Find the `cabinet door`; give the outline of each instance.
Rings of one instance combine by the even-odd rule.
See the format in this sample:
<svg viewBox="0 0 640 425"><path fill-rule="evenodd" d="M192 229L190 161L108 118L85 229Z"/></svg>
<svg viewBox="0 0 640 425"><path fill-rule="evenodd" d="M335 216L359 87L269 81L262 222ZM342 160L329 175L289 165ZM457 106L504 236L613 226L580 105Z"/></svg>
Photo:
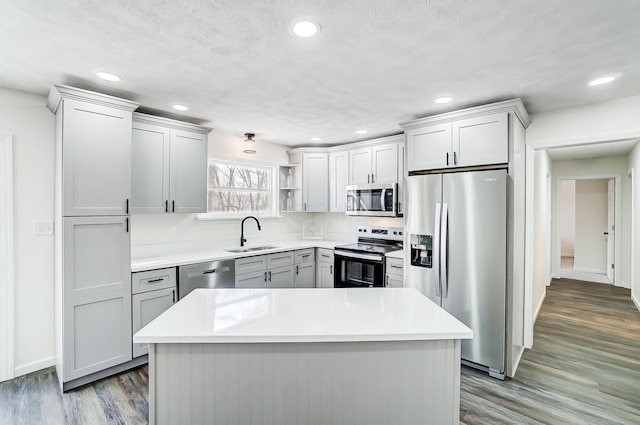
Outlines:
<svg viewBox="0 0 640 425"><path fill-rule="evenodd" d="M451 165L453 160L451 151L452 137L452 128L450 123L447 124L437 125L406 131L407 165L408 171L416 171L445 168Z"/></svg>
<svg viewBox="0 0 640 425"><path fill-rule="evenodd" d="M256 271L254 272L246 273L240 275L236 274L235 279L235 288L267 288L267 281L268 271Z"/></svg>
<svg viewBox="0 0 640 425"><path fill-rule="evenodd" d="M235 260L235 271L236 275L248 273L253 272L263 271L266 269L267 261L267 255L259 255L261 256L256 256L239 258Z"/></svg>
<svg viewBox="0 0 640 425"><path fill-rule="evenodd" d="M333 152L329 154L329 174L330 184L329 191L330 195L329 208L330 212L346 212L346 187L348 183L349 168L348 159L349 156L347 151L344 152Z"/></svg>
<svg viewBox="0 0 640 425"><path fill-rule="evenodd" d="M91 295L105 294L117 291L131 294L131 275L130 234L128 230L129 217L117 216L100 216L98 217L63 217L63 265L64 279L63 288L65 300Z"/></svg>
<svg viewBox="0 0 640 425"><path fill-rule="evenodd" d="M397 200L398 204L397 209L397 215L403 215L404 199L405 164L405 141L398 143L397 168L397 179L398 185Z"/></svg>
<svg viewBox="0 0 640 425"><path fill-rule="evenodd" d="M277 267L290 266L294 263L294 251L285 251L287 252L282 252L270 254L266 255L266 269L272 269Z"/></svg>
<svg viewBox="0 0 640 425"><path fill-rule="evenodd" d="M387 274L386 275L385 287L403 288L403 277L399 275Z"/></svg>
<svg viewBox="0 0 640 425"><path fill-rule="evenodd" d="M501 113L458 121L453 123L453 148L455 156L455 166L461 167L479 165L508 163L508 113Z"/></svg>
<svg viewBox="0 0 640 425"><path fill-rule="evenodd" d="M328 164L328 154L321 154L303 154L302 163L303 161L303 211L312 212L328 212L329 187Z"/></svg>
<svg viewBox="0 0 640 425"><path fill-rule="evenodd" d="M132 334L134 334L152 321L175 303L176 295L175 287L138 294L132 296L132 323L133 325ZM133 343L132 350L132 356L137 357L148 353L148 343L143 344Z"/></svg>
<svg viewBox="0 0 640 425"><path fill-rule="evenodd" d="M172 212L181 213L206 213L207 183L207 136L202 134L172 129L171 134L170 157L170 208Z"/></svg>
<svg viewBox="0 0 640 425"><path fill-rule="evenodd" d="M333 264L324 262L317 262L317 282L316 286L320 288L334 288L334 268Z"/></svg>
<svg viewBox="0 0 640 425"><path fill-rule="evenodd" d="M315 288L315 262L305 262L307 263L296 264L295 269L295 288Z"/></svg>
<svg viewBox="0 0 640 425"><path fill-rule="evenodd" d="M131 193L131 145L132 113L114 108L87 103L69 99L63 99L63 108L62 189L62 216L103 215L121 215L128 214L127 208Z"/></svg>
<svg viewBox="0 0 640 425"><path fill-rule="evenodd" d="M372 151L370 147L364 147L366 148L353 149L349 151L349 185L366 184L371 183Z"/></svg>
<svg viewBox="0 0 640 425"><path fill-rule="evenodd" d="M63 354L64 374L63 380L66 382L132 360L131 296L130 292L120 291L106 295L94 295L65 301L63 313L64 350Z"/></svg>
<svg viewBox="0 0 640 425"><path fill-rule="evenodd" d="M397 143L391 143L372 147L372 164L371 177L372 183L380 184L393 183L397 183L397 164L398 150Z"/></svg>
<svg viewBox="0 0 640 425"><path fill-rule="evenodd" d="M290 288L294 287L294 282L293 265L271 269L267 271L267 288Z"/></svg>
<svg viewBox="0 0 640 425"><path fill-rule="evenodd" d="M132 157L133 161L132 178L131 213L163 213L168 212L169 190L170 132L168 128L141 123L134 122L132 133Z"/></svg>

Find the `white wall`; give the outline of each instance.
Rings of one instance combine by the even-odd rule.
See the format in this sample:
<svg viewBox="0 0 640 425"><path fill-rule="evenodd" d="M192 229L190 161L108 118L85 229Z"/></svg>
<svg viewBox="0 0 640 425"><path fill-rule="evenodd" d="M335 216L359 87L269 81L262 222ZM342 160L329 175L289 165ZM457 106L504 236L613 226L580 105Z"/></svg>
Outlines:
<svg viewBox="0 0 640 425"><path fill-rule="evenodd" d="M575 180L575 238L576 242L574 264L576 270L599 273L607 273L607 240L603 233L607 230L608 179Z"/></svg>
<svg viewBox="0 0 640 425"><path fill-rule="evenodd" d="M640 96L632 96L604 102L595 103L579 107L532 115L532 123L527 130L527 143L536 149L544 147L571 145L577 145L592 142L598 142L636 138L640 136L640 120L637 113L640 109Z"/></svg>
<svg viewBox="0 0 640 425"><path fill-rule="evenodd" d="M631 187L629 191L632 204L630 244L630 262L631 266L630 275L630 280L631 294L637 308L640 310L640 145L637 145L629 155L629 169L632 178Z"/></svg>
<svg viewBox="0 0 640 425"><path fill-rule="evenodd" d="M552 166L553 185L552 208L552 217L558 217L558 196L557 191L558 181L565 179L596 178L601 178L615 176L620 176L620 182L619 195L621 199L620 212L620 221L616 226L620 230L617 234L619 240L615 243L620 264L615 264L619 279L615 282L616 286L629 287L630 252L630 242L629 231L623 231L630 228L630 206L628 192L628 179L622 177L627 175L628 165L628 157L619 157L565 161L553 161ZM553 271L554 275L559 276L560 270L560 246L557 226L552 227L552 247ZM605 230L599 230L600 234Z"/></svg>
<svg viewBox="0 0 640 425"><path fill-rule="evenodd" d="M533 276L532 304L534 321L543 302L546 292L546 286L550 283L549 266L550 259L548 246L550 238L549 235L550 231L549 212L551 207L550 202L551 195L548 186L548 177L551 172L551 161L546 151L536 151L534 159L534 189L533 245L533 266L532 268Z"/></svg>
<svg viewBox="0 0 640 425"><path fill-rule="evenodd" d="M0 133L14 134L14 236L15 242L14 321L15 350L14 357L16 376L52 365L54 361L54 337L53 302L54 282L53 274L54 262L54 251L53 236L33 236L34 221L54 221L54 117L46 108L46 98L0 87Z"/></svg>
<svg viewBox="0 0 640 425"><path fill-rule="evenodd" d="M576 190L576 180L563 180L561 183L561 203L562 203L560 223L561 229L561 255L567 257L574 257L575 243L575 232Z"/></svg>

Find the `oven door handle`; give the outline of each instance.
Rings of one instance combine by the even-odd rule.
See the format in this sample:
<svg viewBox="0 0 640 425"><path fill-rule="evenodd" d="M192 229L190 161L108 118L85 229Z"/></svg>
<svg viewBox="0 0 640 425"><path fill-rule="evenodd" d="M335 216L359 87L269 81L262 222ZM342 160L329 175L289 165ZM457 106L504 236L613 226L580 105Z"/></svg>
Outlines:
<svg viewBox="0 0 640 425"><path fill-rule="evenodd" d="M383 257L375 255L366 254L362 254L344 251L336 250L334 252L334 256L339 256L347 258L351 258L367 260L379 262L383 262Z"/></svg>

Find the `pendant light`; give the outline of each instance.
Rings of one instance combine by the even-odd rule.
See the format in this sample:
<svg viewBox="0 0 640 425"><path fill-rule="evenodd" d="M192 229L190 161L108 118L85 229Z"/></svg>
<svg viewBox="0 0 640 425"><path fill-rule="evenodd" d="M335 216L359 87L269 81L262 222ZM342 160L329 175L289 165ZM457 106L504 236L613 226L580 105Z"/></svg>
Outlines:
<svg viewBox="0 0 640 425"><path fill-rule="evenodd" d="M255 134L253 133L245 133L245 138L246 136L245 143L246 143L245 147L246 148L242 151L247 154L254 154L257 152L254 148L255 141L254 140Z"/></svg>

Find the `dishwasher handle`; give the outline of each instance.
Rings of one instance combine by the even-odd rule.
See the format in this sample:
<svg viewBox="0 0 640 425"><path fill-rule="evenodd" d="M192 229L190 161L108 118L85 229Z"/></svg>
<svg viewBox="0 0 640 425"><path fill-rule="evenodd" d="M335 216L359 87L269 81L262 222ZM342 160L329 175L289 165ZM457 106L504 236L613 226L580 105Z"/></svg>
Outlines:
<svg viewBox="0 0 640 425"><path fill-rule="evenodd" d="M229 265L225 267L215 269L211 269L203 271L202 274L208 274L217 273L228 272L230 269Z"/></svg>

